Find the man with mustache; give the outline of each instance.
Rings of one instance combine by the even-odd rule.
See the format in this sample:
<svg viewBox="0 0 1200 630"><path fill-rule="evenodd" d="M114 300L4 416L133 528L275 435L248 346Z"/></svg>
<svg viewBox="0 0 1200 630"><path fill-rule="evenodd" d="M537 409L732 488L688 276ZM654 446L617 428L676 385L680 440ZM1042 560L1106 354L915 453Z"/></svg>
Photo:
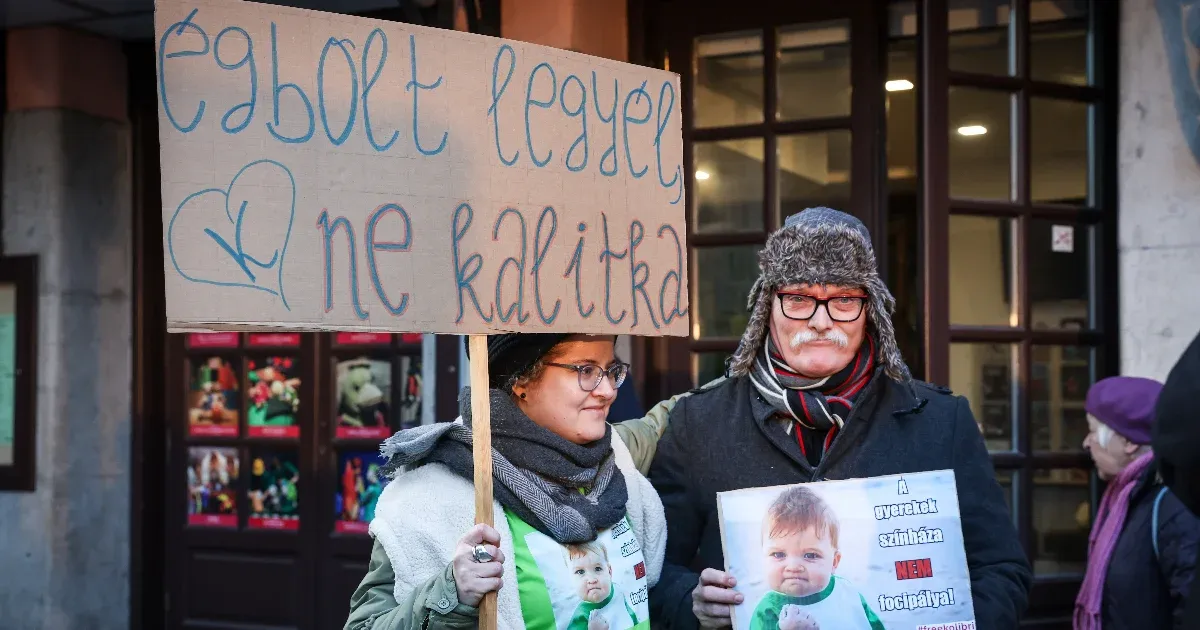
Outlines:
<svg viewBox="0 0 1200 630"><path fill-rule="evenodd" d="M676 399L648 476L661 495L668 522L667 560L659 583L651 593L652 616L671 628L729 627L731 605L744 601L732 577L719 570L724 564L715 496L718 492L802 482L870 477L943 469L954 469L978 629L1015 629L1026 606L1032 575L968 401L944 388L913 380L898 350L890 318L896 302L880 278L868 230L857 218L829 208L811 208L791 217L767 241L759 256L761 274L749 295L750 319L739 346L729 361L726 380Z"/></svg>

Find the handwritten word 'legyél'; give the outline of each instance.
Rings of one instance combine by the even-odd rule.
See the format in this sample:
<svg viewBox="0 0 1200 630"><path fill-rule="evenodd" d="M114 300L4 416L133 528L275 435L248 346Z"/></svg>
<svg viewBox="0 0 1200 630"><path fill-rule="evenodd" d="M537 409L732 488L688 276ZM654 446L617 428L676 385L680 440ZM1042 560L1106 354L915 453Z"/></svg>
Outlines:
<svg viewBox="0 0 1200 630"><path fill-rule="evenodd" d="M874 507L874 515L877 520L883 520L905 516L922 515L937 513L937 504L936 499L915 500L901 503L878 505Z"/></svg>
<svg viewBox="0 0 1200 630"><path fill-rule="evenodd" d="M882 533L878 535L879 546L883 548L945 542L941 528L921 528L902 530L898 529L892 532Z"/></svg>
<svg viewBox="0 0 1200 630"><path fill-rule="evenodd" d="M209 93L185 103L185 97L196 93L196 85L178 85L168 79L172 65L180 63L213 63L223 71L245 74L245 100L231 105L220 118L220 129L231 136L245 132L265 108L265 128L278 143L303 144L322 136L334 147L342 146L358 131L375 151L388 152L402 135L398 129L381 129L372 123L372 114L397 105L396 99L372 100L372 94L381 84L393 45L386 31L376 27L360 41L332 33L310 63L315 82L296 75L296 64L280 64L280 48L309 38L282 32L272 20L265 45L242 26L227 25L212 37L203 17L196 8L163 31L158 45L159 99L169 125L182 135L194 132L208 115ZM557 159L573 174L593 168L604 177L615 177L623 168L634 180L653 174L661 188L673 191L672 206L682 201L684 181L680 159L664 156L664 138L678 123L674 83L621 85L618 78L609 83L593 69L584 76L560 71L553 60L521 60L513 46L502 42L497 48L486 89L492 100L486 111L493 129L494 150L505 166L530 165L541 169ZM435 156L444 152L454 131L428 116L432 106L421 107L422 98L460 98L448 92L446 77L420 71L422 54L417 34L408 34L400 49L408 51L407 64L402 64L404 90L412 96L405 104L411 129L408 141L420 156ZM524 121L524 146L503 147L500 129L513 123L503 119L502 103L520 103ZM548 146L537 130L564 124L564 119L575 121L580 130L569 146ZM646 126L654 133L631 137L634 128ZM514 80L515 73L528 65L527 75ZM270 100L259 107L260 89ZM604 150L593 160L592 148ZM315 94L303 87L315 83Z"/></svg>
<svg viewBox="0 0 1200 630"><path fill-rule="evenodd" d="M884 611L916 610L926 608L936 608L954 605L955 601L953 587L941 591L929 590L927 589L911 593L906 593L894 596L884 595L879 595L879 608Z"/></svg>

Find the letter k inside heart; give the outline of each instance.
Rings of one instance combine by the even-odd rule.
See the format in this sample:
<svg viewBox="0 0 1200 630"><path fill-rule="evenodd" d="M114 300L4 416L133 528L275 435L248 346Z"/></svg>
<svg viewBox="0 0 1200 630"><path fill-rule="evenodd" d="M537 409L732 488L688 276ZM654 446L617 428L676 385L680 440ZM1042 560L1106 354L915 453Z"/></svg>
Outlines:
<svg viewBox="0 0 1200 630"><path fill-rule="evenodd" d="M283 285L284 262L295 212L296 183L289 169L275 160L263 159L249 163L234 176L226 189L209 188L188 195L178 206L168 226L167 237L168 254L179 275L194 283L253 289L277 296L289 311Z"/></svg>

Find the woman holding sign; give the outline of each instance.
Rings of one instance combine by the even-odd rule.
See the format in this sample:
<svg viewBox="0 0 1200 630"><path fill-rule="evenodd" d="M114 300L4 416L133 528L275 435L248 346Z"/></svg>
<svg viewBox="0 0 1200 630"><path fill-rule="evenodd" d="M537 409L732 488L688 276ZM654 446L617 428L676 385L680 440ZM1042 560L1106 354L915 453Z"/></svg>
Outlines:
<svg viewBox="0 0 1200 630"><path fill-rule="evenodd" d="M488 356L496 527L475 524L470 394L467 388L460 393L461 419L399 432L383 444L387 473L394 478L380 498L370 530L375 542L369 570L353 597L346 630L385 630L419 628L474 628L478 623L478 606L487 593L498 592L498 628L560 628L619 630L649 627L648 589L657 582L664 556L666 525L658 495L638 469L647 467L663 418L655 415L613 426L605 418L629 367L614 357L614 337L559 334L507 334L488 337ZM639 444L636 461L626 444L626 435Z"/></svg>

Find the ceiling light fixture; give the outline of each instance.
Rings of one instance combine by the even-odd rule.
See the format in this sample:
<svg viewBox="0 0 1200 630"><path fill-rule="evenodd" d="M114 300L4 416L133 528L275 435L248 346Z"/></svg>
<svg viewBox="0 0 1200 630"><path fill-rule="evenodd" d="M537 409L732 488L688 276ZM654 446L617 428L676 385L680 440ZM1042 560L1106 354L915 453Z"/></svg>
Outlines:
<svg viewBox="0 0 1200 630"><path fill-rule="evenodd" d="M979 136L987 133L986 127L979 125L970 125L957 128L957 133L963 136Z"/></svg>
<svg viewBox="0 0 1200 630"><path fill-rule="evenodd" d="M890 92L913 90L914 84L910 81L906 79L898 79L896 80L890 80L885 83L885 89Z"/></svg>
<svg viewBox="0 0 1200 630"><path fill-rule="evenodd" d="M703 181L709 179L710 175L708 172L701 170L697 170L695 173L696 180Z"/></svg>

